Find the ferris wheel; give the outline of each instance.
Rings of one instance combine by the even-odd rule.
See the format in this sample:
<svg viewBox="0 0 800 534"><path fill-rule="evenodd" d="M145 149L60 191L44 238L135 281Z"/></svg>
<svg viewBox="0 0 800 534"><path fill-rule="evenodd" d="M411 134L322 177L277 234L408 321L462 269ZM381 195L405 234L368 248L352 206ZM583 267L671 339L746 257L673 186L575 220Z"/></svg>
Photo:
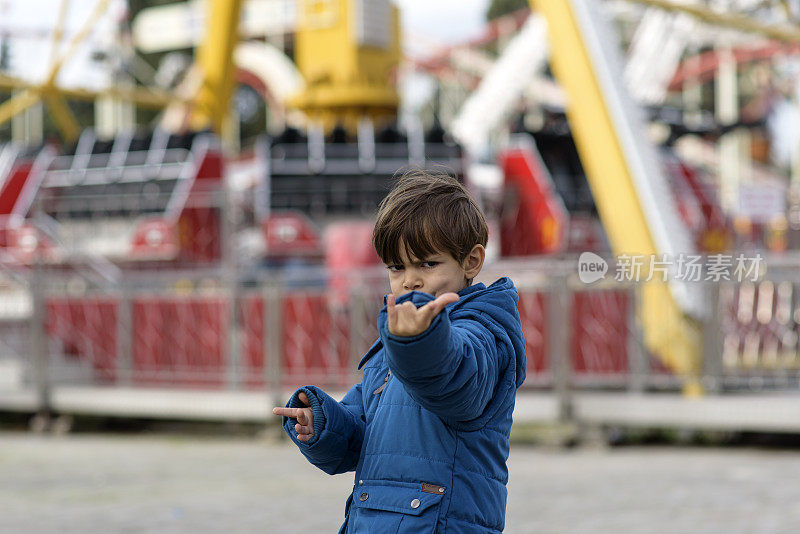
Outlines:
<svg viewBox="0 0 800 534"><path fill-rule="evenodd" d="M283 0L255 0L230 2L194 1L143 9L131 20L126 0L101 0L86 3L67 0L53 0L53 18L42 17L30 3L5 0L0 3L3 21L0 25L0 91L11 92L11 97L0 103L0 125L26 112L28 121L16 121L27 125L38 124L15 137L30 144L41 142L42 104L46 106L63 140L74 143L80 135L81 126L66 102L73 100L95 102L95 130L108 137L122 130L136 128L136 107L166 110L162 117L163 127L173 130L210 127L220 133L228 110L226 102L237 83L251 89L243 96L254 95L279 115L285 114L284 102L303 88L302 76L283 50L263 38L292 32L296 19L294 3ZM175 58L170 54L163 66L168 75L154 69L141 55L197 48L196 60L170 61Z"/></svg>

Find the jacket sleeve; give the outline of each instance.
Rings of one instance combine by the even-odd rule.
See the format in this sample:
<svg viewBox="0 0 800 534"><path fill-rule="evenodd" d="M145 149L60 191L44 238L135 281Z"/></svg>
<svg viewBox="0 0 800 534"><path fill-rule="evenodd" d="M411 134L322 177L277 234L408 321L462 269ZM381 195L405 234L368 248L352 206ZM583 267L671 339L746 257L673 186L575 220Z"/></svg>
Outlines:
<svg viewBox="0 0 800 534"><path fill-rule="evenodd" d="M501 340L482 322L471 319L460 320L453 324L447 312L443 311L436 316L427 330L417 336L407 337L396 336L390 333L386 321L381 322L379 330L385 348L388 364L392 372L404 385L410 396L425 408L447 420L456 421L473 420L481 415L494 394L501 370L507 363L507 344Z"/></svg>
<svg viewBox="0 0 800 534"><path fill-rule="evenodd" d="M297 422L295 418L283 417L283 427L300 451L311 463L330 475L355 470L359 458L365 430L365 420L362 401L361 384L356 384L341 401L337 402L323 391L315 386L306 386L299 389L293 394L286 406L293 408L306 406L297 398L300 392L306 393L313 411L314 436L307 442L299 441L294 427Z"/></svg>

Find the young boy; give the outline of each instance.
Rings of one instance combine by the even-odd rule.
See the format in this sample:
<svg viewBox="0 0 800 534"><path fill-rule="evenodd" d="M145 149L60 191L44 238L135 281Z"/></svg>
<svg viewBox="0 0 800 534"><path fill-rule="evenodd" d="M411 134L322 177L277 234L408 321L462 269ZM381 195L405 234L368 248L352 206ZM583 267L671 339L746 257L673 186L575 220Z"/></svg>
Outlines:
<svg viewBox="0 0 800 534"><path fill-rule="evenodd" d="M275 408L272 413L283 416L283 427L309 461L330 475L355 470L355 485L345 507L345 521L339 532L366 534L393 533L500 533L504 528L509 437L516 391L525 378L525 345L517 308L518 294L511 280L505 277L488 286L471 283L483 266L488 230L480 209L464 187L451 177L426 173L406 174L380 205L372 243L388 269L391 290L378 317L379 337L360 362L364 377L339 403L315 386L300 387L284 408Z"/></svg>

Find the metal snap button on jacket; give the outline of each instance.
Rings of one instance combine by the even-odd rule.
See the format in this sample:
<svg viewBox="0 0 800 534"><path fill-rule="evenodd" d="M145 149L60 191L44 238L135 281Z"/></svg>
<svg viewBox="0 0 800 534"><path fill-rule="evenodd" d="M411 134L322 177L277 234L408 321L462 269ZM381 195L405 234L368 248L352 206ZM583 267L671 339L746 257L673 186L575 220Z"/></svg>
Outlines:
<svg viewBox="0 0 800 534"><path fill-rule="evenodd" d="M415 498L411 501L410 506L415 509L419 507L420 505L420 500Z"/></svg>
<svg viewBox="0 0 800 534"><path fill-rule="evenodd" d="M359 498L362 502L367 500L369 496L368 493L364 492L366 493L362 493Z"/></svg>

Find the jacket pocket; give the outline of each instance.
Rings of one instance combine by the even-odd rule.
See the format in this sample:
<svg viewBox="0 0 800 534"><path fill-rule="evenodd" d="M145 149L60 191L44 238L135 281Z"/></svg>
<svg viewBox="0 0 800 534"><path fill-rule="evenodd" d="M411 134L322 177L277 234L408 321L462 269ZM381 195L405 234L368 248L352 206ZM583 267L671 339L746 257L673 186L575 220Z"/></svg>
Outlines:
<svg viewBox="0 0 800 534"><path fill-rule="evenodd" d="M365 481L354 488L347 532L353 534L381 533L391 534L400 533L431 534L435 532L439 506L444 494L444 487L440 492L434 493L429 490L433 487L440 488L430 484L389 481Z"/></svg>

